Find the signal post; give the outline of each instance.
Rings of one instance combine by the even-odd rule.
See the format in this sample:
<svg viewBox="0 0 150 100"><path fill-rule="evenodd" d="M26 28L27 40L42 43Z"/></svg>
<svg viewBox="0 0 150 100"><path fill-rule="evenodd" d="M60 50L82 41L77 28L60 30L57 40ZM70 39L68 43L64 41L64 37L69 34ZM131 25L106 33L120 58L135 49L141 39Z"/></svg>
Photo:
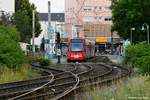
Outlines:
<svg viewBox="0 0 150 100"><path fill-rule="evenodd" d="M60 64L61 62L61 48L60 37L60 33L58 32L56 32L56 43L57 51L56 52L58 60L57 63Z"/></svg>

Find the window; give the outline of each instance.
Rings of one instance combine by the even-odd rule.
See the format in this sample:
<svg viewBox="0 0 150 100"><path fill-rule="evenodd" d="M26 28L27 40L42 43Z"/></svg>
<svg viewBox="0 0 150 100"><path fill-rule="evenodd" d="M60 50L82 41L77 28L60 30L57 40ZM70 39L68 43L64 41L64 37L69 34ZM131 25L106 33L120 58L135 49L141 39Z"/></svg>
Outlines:
<svg viewBox="0 0 150 100"><path fill-rule="evenodd" d="M99 7L99 10L102 10L102 7Z"/></svg>
<svg viewBox="0 0 150 100"><path fill-rule="evenodd" d="M102 16L99 16L99 19L102 19Z"/></svg>
<svg viewBox="0 0 150 100"><path fill-rule="evenodd" d="M102 16L95 16L94 19L97 20L101 20L102 18Z"/></svg>
<svg viewBox="0 0 150 100"><path fill-rule="evenodd" d="M92 16L84 16L83 19L84 22L90 22L94 20L94 17Z"/></svg>
<svg viewBox="0 0 150 100"><path fill-rule="evenodd" d="M83 7L83 10L81 11L86 12L91 12L92 11L92 7Z"/></svg>
<svg viewBox="0 0 150 100"><path fill-rule="evenodd" d="M105 17L105 19L103 20L107 21L111 21L112 19L112 17Z"/></svg>
<svg viewBox="0 0 150 100"><path fill-rule="evenodd" d="M111 12L111 8L110 7L106 7L105 6L104 11L109 12Z"/></svg>
<svg viewBox="0 0 150 100"><path fill-rule="evenodd" d="M98 16L95 16L97 17L93 17L96 19L98 19Z"/></svg>
<svg viewBox="0 0 150 100"><path fill-rule="evenodd" d="M72 40L71 43L71 51L77 52L82 51L83 51L83 47L82 40L74 39L76 40Z"/></svg>

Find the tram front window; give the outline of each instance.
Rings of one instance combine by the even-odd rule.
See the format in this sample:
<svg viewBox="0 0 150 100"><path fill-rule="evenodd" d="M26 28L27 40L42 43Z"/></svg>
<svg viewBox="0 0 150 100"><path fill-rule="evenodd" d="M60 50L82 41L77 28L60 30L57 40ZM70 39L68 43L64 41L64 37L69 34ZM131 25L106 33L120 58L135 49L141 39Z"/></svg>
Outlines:
<svg viewBox="0 0 150 100"><path fill-rule="evenodd" d="M83 51L83 47L82 43L71 43L71 51L76 52Z"/></svg>

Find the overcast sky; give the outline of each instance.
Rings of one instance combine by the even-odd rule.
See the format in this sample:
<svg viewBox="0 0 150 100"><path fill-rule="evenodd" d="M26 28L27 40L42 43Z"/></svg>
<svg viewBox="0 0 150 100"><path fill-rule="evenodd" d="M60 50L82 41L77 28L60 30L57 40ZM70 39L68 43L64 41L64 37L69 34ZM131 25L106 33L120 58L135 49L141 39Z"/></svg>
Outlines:
<svg viewBox="0 0 150 100"><path fill-rule="evenodd" d="M0 0L0 12L1 10L4 11L11 13L14 12L14 0Z"/></svg>
<svg viewBox="0 0 150 100"><path fill-rule="evenodd" d="M52 12L64 12L64 0L28 0L32 3L34 3L37 8L37 11L41 13L42 12L43 13L48 12L48 1L51 1L51 8Z"/></svg>

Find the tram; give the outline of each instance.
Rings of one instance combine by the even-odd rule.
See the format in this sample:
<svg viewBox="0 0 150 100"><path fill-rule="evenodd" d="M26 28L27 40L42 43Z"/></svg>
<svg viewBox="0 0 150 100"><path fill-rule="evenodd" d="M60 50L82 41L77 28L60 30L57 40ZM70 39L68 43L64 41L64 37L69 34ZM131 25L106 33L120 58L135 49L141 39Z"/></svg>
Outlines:
<svg viewBox="0 0 150 100"><path fill-rule="evenodd" d="M68 44L67 59L68 62L73 61L85 61L90 58L94 57L95 46L95 42L91 41L87 39L77 38L73 39L70 39Z"/></svg>

